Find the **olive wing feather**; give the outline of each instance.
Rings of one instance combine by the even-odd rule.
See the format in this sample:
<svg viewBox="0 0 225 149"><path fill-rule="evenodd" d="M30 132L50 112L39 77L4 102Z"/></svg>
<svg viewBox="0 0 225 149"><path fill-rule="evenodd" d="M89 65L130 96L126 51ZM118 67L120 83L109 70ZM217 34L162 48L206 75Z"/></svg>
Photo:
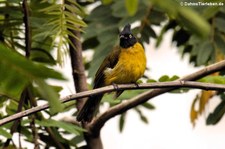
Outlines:
<svg viewBox="0 0 225 149"><path fill-rule="evenodd" d="M117 47L114 47L111 53L104 59L97 72L96 73L94 83L94 88L98 88L104 86L105 84L104 85L104 80L105 76L104 75L104 71L108 68L115 68L113 67L117 64L121 50L119 46L115 46Z"/></svg>

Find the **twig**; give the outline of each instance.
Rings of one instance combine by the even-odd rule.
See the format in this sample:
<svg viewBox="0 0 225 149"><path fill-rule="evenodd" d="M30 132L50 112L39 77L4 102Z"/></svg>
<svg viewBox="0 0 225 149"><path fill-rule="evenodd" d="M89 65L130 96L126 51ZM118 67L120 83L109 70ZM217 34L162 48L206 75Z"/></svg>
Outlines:
<svg viewBox="0 0 225 149"><path fill-rule="evenodd" d="M70 95L65 97L60 100L63 103L68 102L72 100L75 100L80 98L87 97L93 95L110 92L120 90L125 90L144 89L165 88L167 89L172 87L173 88L185 87L190 88L194 88L208 90L224 90L225 92L225 85L216 84L210 83L206 83L187 81L174 81L172 82L163 82L151 83L147 83L139 84L138 86L135 84L122 84L117 86L119 87L115 89L112 85L100 88L93 90L82 92L75 94ZM0 126L7 123L12 121L29 115L46 109L50 107L49 106L48 104L44 104L44 105L39 106L17 113L13 115L0 120Z"/></svg>
<svg viewBox="0 0 225 149"><path fill-rule="evenodd" d="M203 77L215 72L225 69L225 60L223 61L222 61L206 67L177 81L169 82L149 83L136 85L134 84L128 84L118 85L118 89L125 90L138 89L142 89L163 88L161 89L155 89L151 91L148 91L135 97L128 101L117 105L111 108L93 121L90 126L93 128L95 125L100 126L100 122L103 126L106 121L112 117L129 109L154 97L160 94L167 92L176 88L183 87L196 88L210 90L225 90L225 86L223 85L208 83L195 82L187 81L188 80L196 80ZM60 100L62 103L66 102L80 98L87 97L91 95L94 95L102 93L111 92L117 90L111 85L112 86L108 86L89 91L82 92L64 97ZM0 120L0 126L12 121L26 116L46 109L50 107L49 106L48 103L44 105L38 106L15 114L13 115ZM139 99L144 98L141 100Z"/></svg>
<svg viewBox="0 0 225 149"><path fill-rule="evenodd" d="M22 7L23 5L24 16L23 21L24 19L25 31L25 46L26 44L25 49L26 57L29 58L31 49L31 34L30 25L29 14L28 5L26 0L23 0Z"/></svg>

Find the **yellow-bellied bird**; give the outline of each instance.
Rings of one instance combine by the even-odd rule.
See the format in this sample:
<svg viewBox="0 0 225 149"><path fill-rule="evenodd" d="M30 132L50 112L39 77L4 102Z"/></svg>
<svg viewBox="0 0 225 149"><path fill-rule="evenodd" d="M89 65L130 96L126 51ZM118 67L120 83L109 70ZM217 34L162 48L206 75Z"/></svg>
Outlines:
<svg viewBox="0 0 225 149"><path fill-rule="evenodd" d="M144 49L140 43L137 40L132 33L130 28L130 24L129 24L124 27L124 28L120 34L119 33L120 42L119 46L115 47L104 60L98 70L95 76L94 83L94 89L105 86L109 85L116 84L135 83L138 79L142 77L145 71L146 67L146 58ZM96 95L90 96L82 108L79 112L77 116L77 120L79 121L90 122L93 118L95 114L99 107L103 94L98 94L100 95ZM118 96L123 92L119 91L118 90L117 95Z"/></svg>

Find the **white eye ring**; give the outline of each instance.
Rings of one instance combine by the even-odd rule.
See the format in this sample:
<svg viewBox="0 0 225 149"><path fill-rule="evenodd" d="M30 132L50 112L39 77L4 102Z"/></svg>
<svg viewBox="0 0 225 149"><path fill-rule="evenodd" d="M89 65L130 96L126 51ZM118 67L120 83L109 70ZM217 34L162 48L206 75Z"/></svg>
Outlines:
<svg viewBox="0 0 225 149"><path fill-rule="evenodd" d="M129 38L132 38L132 35L130 33Z"/></svg>

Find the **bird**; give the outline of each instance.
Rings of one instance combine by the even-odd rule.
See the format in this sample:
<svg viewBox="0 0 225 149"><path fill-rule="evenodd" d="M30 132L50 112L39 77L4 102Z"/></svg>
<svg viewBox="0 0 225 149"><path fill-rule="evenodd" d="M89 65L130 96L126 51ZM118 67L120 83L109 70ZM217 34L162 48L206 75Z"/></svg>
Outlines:
<svg viewBox="0 0 225 149"><path fill-rule="evenodd" d="M93 89L103 87L109 85L123 84L134 83L143 76L146 68L146 58L145 51L142 45L138 42L136 37L132 34L131 29L131 25L127 24L119 34L119 45L114 47L113 49L103 61L96 73L95 76ZM98 110L101 100L104 94L99 94L97 95L93 95L89 97L80 111L78 111L77 117L77 121L87 122L91 122L93 118ZM117 97L124 91L116 91L116 97Z"/></svg>

